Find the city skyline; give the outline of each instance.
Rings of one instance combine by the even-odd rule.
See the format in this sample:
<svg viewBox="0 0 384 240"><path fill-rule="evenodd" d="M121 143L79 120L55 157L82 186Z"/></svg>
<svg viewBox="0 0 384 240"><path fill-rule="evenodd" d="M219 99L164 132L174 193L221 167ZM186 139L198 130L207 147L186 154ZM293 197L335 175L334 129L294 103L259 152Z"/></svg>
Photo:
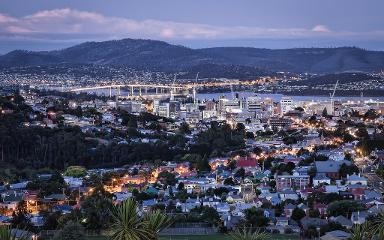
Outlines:
<svg viewBox="0 0 384 240"><path fill-rule="evenodd" d="M125 38L136 38L161 40L194 48L200 48L218 46L245 46L265 48L324 47L353 46L376 50L383 50L384 31L382 24L384 17L380 11L384 4L379 1L362 2L358 1L305 1L301 0L283 1L243 1L239 3L232 1L177 1L171 0L161 1L113 1L108 3L104 1L93 1L93 5L85 1L48 1L40 0L32 2L10 1L5 0L1 3L0 18L0 54L16 49L39 50L49 50L67 47L86 41L100 41Z"/></svg>

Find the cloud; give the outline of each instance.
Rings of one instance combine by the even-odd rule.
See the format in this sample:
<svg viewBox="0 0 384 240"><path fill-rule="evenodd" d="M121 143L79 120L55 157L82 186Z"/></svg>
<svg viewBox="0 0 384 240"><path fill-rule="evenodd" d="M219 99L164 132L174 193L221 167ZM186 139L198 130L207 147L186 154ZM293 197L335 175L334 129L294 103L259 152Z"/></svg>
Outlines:
<svg viewBox="0 0 384 240"><path fill-rule="evenodd" d="M98 13L83 11L67 8L62 9L57 9L40 11L24 17L16 18L0 14L0 37L21 37L39 39L60 39L64 40L73 39L109 39L129 37L134 38L146 38L172 40L191 40L217 39L221 40L230 39L291 39L320 38L324 37L333 38L340 38L358 36L379 36L383 38L384 34L382 30L369 33L337 32L331 31L324 25L317 25L311 29L301 28L274 28L252 27L237 26L233 27L215 26L202 24L184 23L168 21L161 21L150 19L139 21L127 18L105 16Z"/></svg>
<svg viewBox="0 0 384 240"><path fill-rule="evenodd" d="M311 31L316 32L320 32L327 33L331 31L326 27L327 26L322 25L317 25L311 29L313 30Z"/></svg>

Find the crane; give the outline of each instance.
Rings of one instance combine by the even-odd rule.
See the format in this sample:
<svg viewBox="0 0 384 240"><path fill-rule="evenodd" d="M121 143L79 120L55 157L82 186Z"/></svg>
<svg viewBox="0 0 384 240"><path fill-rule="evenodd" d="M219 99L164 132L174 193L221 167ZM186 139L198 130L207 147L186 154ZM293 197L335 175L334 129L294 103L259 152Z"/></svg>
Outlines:
<svg viewBox="0 0 384 240"><path fill-rule="evenodd" d="M337 80L333 91L330 95L331 105L331 112L332 110L331 114L334 115L334 98L335 92L337 88L339 80Z"/></svg>
<svg viewBox="0 0 384 240"><path fill-rule="evenodd" d="M197 101L196 96L196 85L198 80L199 72L198 72L196 76L195 82L193 88L193 95L194 103L196 106Z"/></svg>
<svg viewBox="0 0 384 240"><path fill-rule="evenodd" d="M174 91L173 93L174 89L171 87L174 86L175 82L176 82L177 74L174 75L174 80L171 86L170 95L170 100L173 101L174 99Z"/></svg>

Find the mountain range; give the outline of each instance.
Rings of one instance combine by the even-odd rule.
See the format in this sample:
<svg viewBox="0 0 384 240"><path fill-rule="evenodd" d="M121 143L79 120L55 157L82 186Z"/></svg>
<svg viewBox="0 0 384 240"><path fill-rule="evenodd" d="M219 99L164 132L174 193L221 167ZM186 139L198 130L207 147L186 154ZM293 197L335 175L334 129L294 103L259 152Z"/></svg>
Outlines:
<svg viewBox="0 0 384 240"><path fill-rule="evenodd" d="M222 70L242 72L257 72L261 75L268 72L288 71L298 73L333 73L357 71L365 72L380 71L384 68L384 51L373 51L352 47L324 48L265 49L244 47L221 47L197 49L193 49L178 45L173 45L162 41L135 39L123 39L100 42L87 42L64 49L51 51L34 51L16 50L0 56L0 67L13 67L61 64L81 64L116 65L148 70L173 72L178 71L208 71L214 68L218 73Z"/></svg>

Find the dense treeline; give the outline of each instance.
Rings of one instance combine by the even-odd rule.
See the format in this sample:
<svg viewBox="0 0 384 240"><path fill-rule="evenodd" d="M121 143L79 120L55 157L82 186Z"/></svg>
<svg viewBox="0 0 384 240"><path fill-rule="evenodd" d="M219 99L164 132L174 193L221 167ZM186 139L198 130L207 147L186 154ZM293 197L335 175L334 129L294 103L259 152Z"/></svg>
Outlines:
<svg viewBox="0 0 384 240"><path fill-rule="evenodd" d="M177 134L169 136L161 133L161 129L151 125L158 124L157 120L168 121L152 115L144 114L135 117L123 112L117 112L123 118L123 125L129 126L126 132L116 131L109 133L96 135L82 132L79 127L71 127L59 125L59 128L26 127L23 123L28 122L32 111L24 102L20 95L0 98L0 107L13 110L13 112L5 114L0 114L0 165L2 165L0 180L5 181L16 181L15 176L29 178L30 172L22 172L26 170L47 168L57 170L62 170L72 165L80 165L87 168L106 167L118 167L128 164L140 162L153 163L157 164L163 161L184 161L193 155L194 161L190 161L202 171L209 169L207 157L223 155L227 151L235 150L244 146L244 130L242 125L233 130L229 125L213 122L208 130L197 135L194 140L188 143L185 134L190 132L188 125L182 124ZM155 130L156 141L144 142L131 141L132 129L138 133L137 128L138 122L144 125L149 125L150 129ZM101 138L107 141L97 141ZM147 137L140 134L136 136ZM127 141L120 141L127 138Z"/></svg>

